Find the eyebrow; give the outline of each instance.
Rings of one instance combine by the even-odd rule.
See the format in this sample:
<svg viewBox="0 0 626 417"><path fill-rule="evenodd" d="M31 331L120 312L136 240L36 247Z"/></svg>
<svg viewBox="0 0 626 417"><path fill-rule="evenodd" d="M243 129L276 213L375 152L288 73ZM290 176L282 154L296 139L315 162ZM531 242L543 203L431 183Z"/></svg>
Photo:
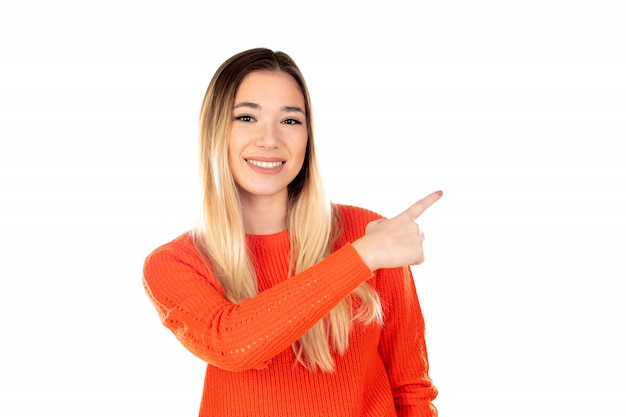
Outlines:
<svg viewBox="0 0 626 417"><path fill-rule="evenodd" d="M235 109L243 107L248 107L254 109L261 109L261 106L259 104L251 102L242 102L235 105L234 108ZM299 112L303 114L304 115L306 115L305 111L300 107L298 106L284 106L280 109L284 112Z"/></svg>
<svg viewBox="0 0 626 417"><path fill-rule="evenodd" d="M260 109L261 107L260 105L255 103L249 102L242 102L234 106L234 110L235 109L243 107L249 107L255 109Z"/></svg>

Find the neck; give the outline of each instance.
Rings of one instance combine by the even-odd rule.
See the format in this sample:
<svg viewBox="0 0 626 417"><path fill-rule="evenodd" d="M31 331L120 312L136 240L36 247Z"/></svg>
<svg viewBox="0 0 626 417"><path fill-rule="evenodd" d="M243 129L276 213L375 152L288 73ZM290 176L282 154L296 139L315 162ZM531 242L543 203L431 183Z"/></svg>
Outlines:
<svg viewBox="0 0 626 417"><path fill-rule="evenodd" d="M242 195L242 204L244 227L247 234L264 235L277 233L286 229L287 199L286 193L283 198L259 196L254 196L254 198L246 198Z"/></svg>

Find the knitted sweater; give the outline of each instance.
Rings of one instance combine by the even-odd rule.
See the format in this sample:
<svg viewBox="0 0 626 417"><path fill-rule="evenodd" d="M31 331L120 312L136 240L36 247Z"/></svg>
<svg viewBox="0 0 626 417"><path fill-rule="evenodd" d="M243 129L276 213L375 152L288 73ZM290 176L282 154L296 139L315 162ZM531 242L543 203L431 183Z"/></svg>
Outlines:
<svg viewBox="0 0 626 417"><path fill-rule="evenodd" d="M360 208L337 205L343 224L343 230L331 255L316 265L287 279L290 242L286 231L270 235L248 235L247 240L257 275L259 294L236 305L228 301L211 268L195 248L187 233L153 251L146 260L144 267L144 286L163 323L189 351L206 362L207 366L200 412L200 417L245 416L367 417L380 416L437 416L437 411L432 402L438 393L428 374L428 362L424 336L424 321L409 267L377 270L372 274L350 243L363 235L366 225L381 216ZM368 281L378 292L383 306L384 322L383 326L354 323L347 350L343 355L333 354L336 365L335 372L309 371L297 362L291 346L312 326L364 281Z"/></svg>

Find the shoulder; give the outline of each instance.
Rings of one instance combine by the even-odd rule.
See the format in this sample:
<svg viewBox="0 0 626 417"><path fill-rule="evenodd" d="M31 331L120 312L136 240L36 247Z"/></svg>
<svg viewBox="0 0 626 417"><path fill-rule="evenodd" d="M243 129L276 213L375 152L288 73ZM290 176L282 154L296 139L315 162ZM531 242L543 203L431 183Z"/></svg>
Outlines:
<svg viewBox="0 0 626 417"><path fill-rule="evenodd" d="M215 277L213 268L210 263L195 245L193 235L189 233L185 233L153 250L145 259L143 267L143 278L146 289L151 288L150 291L155 288L174 288L181 285L183 281L200 280L205 284L209 284L219 291L224 291Z"/></svg>
<svg viewBox="0 0 626 417"><path fill-rule="evenodd" d="M159 246L151 252L150 252L145 261L144 268L151 266L155 267L165 262L179 261L196 264L203 264L203 258L195 246L191 233L187 232L166 243Z"/></svg>
<svg viewBox="0 0 626 417"><path fill-rule="evenodd" d="M340 223L341 234L340 239L343 243L347 242L351 242L363 236L365 232L365 228L370 222L384 218L384 217L379 214L367 209L350 205L340 204L333 204Z"/></svg>

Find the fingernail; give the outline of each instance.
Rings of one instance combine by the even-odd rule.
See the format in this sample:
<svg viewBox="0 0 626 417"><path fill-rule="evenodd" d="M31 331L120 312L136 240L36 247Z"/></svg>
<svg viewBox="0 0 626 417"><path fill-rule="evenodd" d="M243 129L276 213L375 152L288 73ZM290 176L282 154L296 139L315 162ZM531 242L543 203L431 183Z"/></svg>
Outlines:
<svg viewBox="0 0 626 417"><path fill-rule="evenodd" d="M439 190L435 192L437 193L435 194L439 194L437 195L442 196L443 192L444 191Z"/></svg>

